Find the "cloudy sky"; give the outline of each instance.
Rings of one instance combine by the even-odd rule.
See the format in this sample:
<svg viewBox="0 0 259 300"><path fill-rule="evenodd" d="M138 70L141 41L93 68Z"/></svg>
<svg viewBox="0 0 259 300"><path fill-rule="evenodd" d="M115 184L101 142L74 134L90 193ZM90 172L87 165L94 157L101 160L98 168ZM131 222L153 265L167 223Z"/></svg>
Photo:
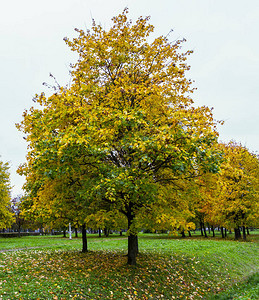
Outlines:
<svg viewBox="0 0 259 300"><path fill-rule="evenodd" d="M0 75L0 152L1 160L10 162L11 182L13 186L13 196L21 193L21 189L24 179L16 174L17 167L25 161L26 149L26 143L15 127L15 123L21 122L23 110L33 105L32 99L35 93L48 90L41 83L46 82L52 83L49 73L54 74L60 84L65 85L69 79L69 64L75 61L76 57L68 48L63 41L63 37L75 37L74 28L86 29L91 27L91 17L108 29L111 24L111 18L121 12L125 7L129 7L130 17L134 20L140 16L151 16L151 22L155 27L155 35L165 35L173 28L172 40L186 38L185 49L194 50L194 54L190 57L189 62L191 69L188 76L195 81L194 85L198 88L193 97L197 105L205 105L214 108L214 117L219 120L225 120L225 124L219 128L220 140L227 141L233 139L240 142L253 151L259 150L259 43L258 39L259 23L259 0L159 0L22 0L0 0L0 64L1 68Z"/></svg>

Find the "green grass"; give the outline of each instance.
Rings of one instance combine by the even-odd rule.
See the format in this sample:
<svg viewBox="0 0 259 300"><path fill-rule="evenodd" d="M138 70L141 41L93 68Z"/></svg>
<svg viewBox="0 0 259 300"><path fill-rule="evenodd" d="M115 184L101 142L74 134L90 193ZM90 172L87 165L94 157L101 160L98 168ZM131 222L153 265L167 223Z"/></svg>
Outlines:
<svg viewBox="0 0 259 300"><path fill-rule="evenodd" d="M210 298L212 300L222 300L241 299L245 300L254 299L258 299L259 293L259 273L257 272L246 279L233 285L232 288L227 291L221 293Z"/></svg>
<svg viewBox="0 0 259 300"><path fill-rule="evenodd" d="M89 253L81 253L81 239L70 239L57 236L40 236L18 238L0 239L0 251L28 248L24 250L0 252L0 299L255 299L259 299L258 282L258 244L254 242L237 242L232 240L208 239L197 237L183 239L166 235L141 234L139 240L140 253L137 260L137 267L127 266L126 261L127 240L125 236L112 235L108 238L99 238L95 235L90 235L88 239ZM27 249L31 247L39 247L32 249ZM252 240L256 240L256 234Z"/></svg>
<svg viewBox="0 0 259 300"><path fill-rule="evenodd" d="M36 248L34 247L45 248L43 247L54 249L64 248L64 247L68 246L68 248L73 247L73 248L78 247L78 249L81 245L81 239L75 239L69 240L68 238L64 238L61 236L24 236L26 237L16 238L0 238L0 251L3 250L7 250L28 248Z"/></svg>

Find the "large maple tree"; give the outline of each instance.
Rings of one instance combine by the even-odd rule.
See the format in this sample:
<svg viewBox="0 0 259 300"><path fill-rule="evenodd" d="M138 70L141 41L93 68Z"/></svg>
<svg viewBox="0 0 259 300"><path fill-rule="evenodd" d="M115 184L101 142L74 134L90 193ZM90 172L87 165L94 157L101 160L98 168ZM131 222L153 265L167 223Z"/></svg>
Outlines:
<svg viewBox="0 0 259 300"><path fill-rule="evenodd" d="M73 40L65 39L71 50L78 53L78 61L71 67L72 82L70 86L60 87L48 98L44 94L36 95L35 100L42 108L32 108L24 113L24 119L18 127L25 133L29 148L26 164L20 168L20 172L26 174L28 181L32 180L37 185L32 175L37 173L41 182L38 186L42 186L51 179L60 178L64 175L73 178L73 183L77 182L77 191L82 206L96 203L96 210L116 210L124 214L128 221L128 264L136 264L137 246L137 226L136 221L138 213L146 207L152 208L163 191L168 194L165 187L175 185L177 181L189 180L204 171L218 172L219 154L215 146L217 139L216 125L211 110L206 107L195 107L190 96L193 90L191 86L192 81L186 78L186 73L189 69L186 60L191 51L181 52L182 39L172 42L166 37L162 36L152 39L153 26L149 22L149 18L140 17L135 23L128 19L126 8L122 13L112 19L114 25L107 31L94 22L90 31L76 30L79 36Z"/></svg>

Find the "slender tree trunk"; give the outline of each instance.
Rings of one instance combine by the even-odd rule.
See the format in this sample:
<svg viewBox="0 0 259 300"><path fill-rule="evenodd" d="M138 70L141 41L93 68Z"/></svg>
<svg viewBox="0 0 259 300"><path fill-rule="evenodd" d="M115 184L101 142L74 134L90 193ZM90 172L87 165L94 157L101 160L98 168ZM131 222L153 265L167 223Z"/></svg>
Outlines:
<svg viewBox="0 0 259 300"><path fill-rule="evenodd" d="M120 236L122 236L122 230L120 230Z"/></svg>
<svg viewBox="0 0 259 300"><path fill-rule="evenodd" d="M243 240L246 240L246 230L245 226L242 226L243 236Z"/></svg>
<svg viewBox="0 0 259 300"><path fill-rule="evenodd" d="M212 234L213 232L213 237L215 237L215 233L214 226L211 226Z"/></svg>
<svg viewBox="0 0 259 300"><path fill-rule="evenodd" d="M182 230L181 233L182 237L185 238L186 236L184 230Z"/></svg>
<svg viewBox="0 0 259 300"><path fill-rule="evenodd" d="M19 223L18 228L18 236L20 239L21 235L21 227Z"/></svg>
<svg viewBox="0 0 259 300"><path fill-rule="evenodd" d="M82 226L82 252L86 252L88 251L87 242L86 227L86 226L84 223Z"/></svg>
<svg viewBox="0 0 259 300"><path fill-rule="evenodd" d="M227 237L227 228L225 228L225 237Z"/></svg>
<svg viewBox="0 0 259 300"><path fill-rule="evenodd" d="M191 237L191 233L190 230L188 231L189 237Z"/></svg>
<svg viewBox="0 0 259 300"><path fill-rule="evenodd" d="M75 230L75 238L78 238L78 231L76 227Z"/></svg>
<svg viewBox="0 0 259 300"><path fill-rule="evenodd" d="M101 236L101 228L98 228L98 234L100 238Z"/></svg>
<svg viewBox="0 0 259 300"><path fill-rule="evenodd" d="M64 229L63 232L63 237L66 237L66 229Z"/></svg>
<svg viewBox="0 0 259 300"><path fill-rule="evenodd" d="M235 236L235 240L237 240L241 238L241 235L239 227L235 227L237 228L234 228Z"/></svg>
<svg viewBox="0 0 259 300"><path fill-rule="evenodd" d="M248 226L246 229L247 231L247 235L250 235Z"/></svg>
<svg viewBox="0 0 259 300"><path fill-rule="evenodd" d="M221 232L222 238L226 237L224 235L224 229L225 228L221 227Z"/></svg>
<svg viewBox="0 0 259 300"><path fill-rule="evenodd" d="M208 223L208 232L210 235L210 225Z"/></svg>
<svg viewBox="0 0 259 300"><path fill-rule="evenodd" d="M200 222L201 236L203 236L203 229L202 222Z"/></svg>

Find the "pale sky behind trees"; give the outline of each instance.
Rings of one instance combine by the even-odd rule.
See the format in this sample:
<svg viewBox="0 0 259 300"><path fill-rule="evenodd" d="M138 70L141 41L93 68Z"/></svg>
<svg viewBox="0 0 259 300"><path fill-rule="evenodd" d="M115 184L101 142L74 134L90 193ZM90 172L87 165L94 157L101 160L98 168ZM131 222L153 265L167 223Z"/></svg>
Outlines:
<svg viewBox="0 0 259 300"><path fill-rule="evenodd" d="M44 81L50 84L54 83L49 73L55 76L60 85L66 85L69 81L69 65L77 60L77 56L70 51L63 40L64 36L70 38L78 36L74 28L85 29L90 28L92 17L106 29L110 28L112 17L122 12L125 7L129 7L129 15L134 21L140 16L151 16L150 23L155 26L154 37L167 34L173 28L169 39L173 40L185 38L186 42L183 50L195 50L188 62L191 66L191 70L188 74L189 78L195 80L194 87L198 88L192 96L196 104L214 107L214 117L218 120L224 120L225 124L219 127L220 140L226 142L233 139L248 147L252 151L257 151L259 147L259 42L258 38L259 26L259 4L258 0L152 0L47 0L43 1L35 0L12 0L8 1L0 0L0 60L1 66L0 77L0 151L1 161L10 161L11 183L13 187L12 196L22 193L23 178L16 173L17 166L25 161L27 146L22 134L16 128L14 124L21 121L23 111L33 106L32 98L35 94L43 91L47 93L52 92L42 85Z"/></svg>

